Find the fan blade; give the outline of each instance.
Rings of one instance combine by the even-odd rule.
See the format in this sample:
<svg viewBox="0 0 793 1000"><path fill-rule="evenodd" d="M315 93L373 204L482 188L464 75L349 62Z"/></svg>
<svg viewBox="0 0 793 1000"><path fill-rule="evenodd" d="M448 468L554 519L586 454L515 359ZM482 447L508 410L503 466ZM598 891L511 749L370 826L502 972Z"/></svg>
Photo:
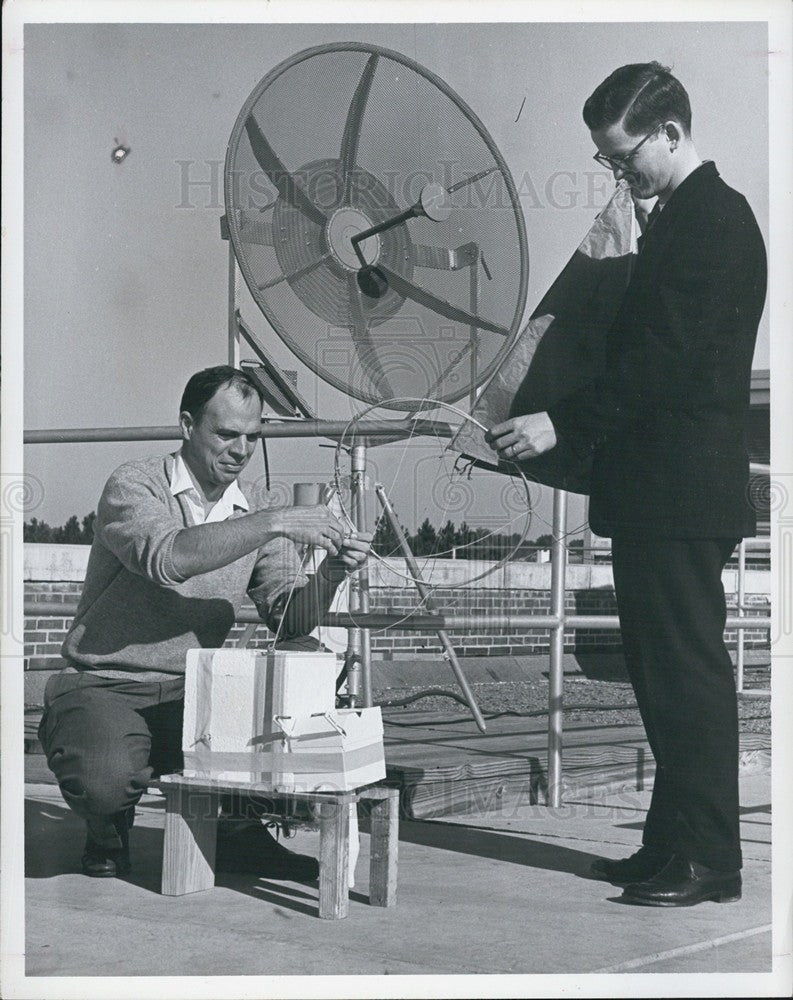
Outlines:
<svg viewBox="0 0 793 1000"><path fill-rule="evenodd" d="M455 271L475 264L480 251L474 242L468 242L455 249L435 247L412 243L409 250L414 266L443 270Z"/></svg>
<svg viewBox="0 0 793 1000"><path fill-rule="evenodd" d="M368 59L351 101L346 120L340 151L344 191L342 204L348 205L351 191L352 171L356 163L361 124L368 100L372 82L379 57L378 53L373 53Z"/></svg>
<svg viewBox="0 0 793 1000"><path fill-rule="evenodd" d="M251 218L241 215L239 222L239 230L240 240L246 243L265 246L274 246L274 235L272 229L272 224L270 220L264 220L260 218Z"/></svg>
<svg viewBox="0 0 793 1000"><path fill-rule="evenodd" d="M466 357L473 347L472 342L469 340L463 344L460 348L458 357L448 365L438 376L433 384L428 389L426 395L432 397L438 390L453 371Z"/></svg>
<svg viewBox="0 0 793 1000"><path fill-rule="evenodd" d="M356 274L349 274L347 280L352 325L351 330L353 340L361 367L381 398L393 398L394 393L389 383L387 375L381 364L370 334L369 326L364 309Z"/></svg>
<svg viewBox="0 0 793 1000"><path fill-rule="evenodd" d="M428 308L444 317L479 329L493 332L503 336L509 336L510 332L509 328L493 323L485 319L462 310L448 302L435 296L399 275L382 264L378 264L377 268L386 279L389 285L400 295Z"/></svg>
<svg viewBox="0 0 793 1000"><path fill-rule="evenodd" d="M286 201L318 226L324 228L327 222L326 216L310 201L295 179L286 169L260 129L254 117L250 114L245 124L252 151L259 165Z"/></svg>
<svg viewBox="0 0 793 1000"><path fill-rule="evenodd" d="M331 253L327 254L289 274L284 274L263 284L257 286L259 291L263 291L268 289L283 281L290 281L298 279L311 272L331 258Z"/></svg>
<svg viewBox="0 0 793 1000"><path fill-rule="evenodd" d="M483 178L494 172L499 168L496 166L492 166L462 180L448 187L446 191L450 194Z"/></svg>

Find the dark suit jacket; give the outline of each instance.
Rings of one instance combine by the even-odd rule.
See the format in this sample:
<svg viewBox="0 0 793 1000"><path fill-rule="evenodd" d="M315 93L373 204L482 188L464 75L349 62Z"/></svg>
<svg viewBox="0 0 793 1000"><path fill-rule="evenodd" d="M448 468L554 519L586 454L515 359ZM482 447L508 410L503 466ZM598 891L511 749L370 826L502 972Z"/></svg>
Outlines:
<svg viewBox="0 0 793 1000"><path fill-rule="evenodd" d="M594 531L605 536L656 535L660 537L739 537L755 533L755 515L748 496L749 469L745 438L753 349L766 291L766 257L760 230L744 197L723 183L713 162L706 162L689 175L678 187L645 235L622 306L607 338L604 373L597 379L548 409L560 441L593 458L590 522Z"/></svg>

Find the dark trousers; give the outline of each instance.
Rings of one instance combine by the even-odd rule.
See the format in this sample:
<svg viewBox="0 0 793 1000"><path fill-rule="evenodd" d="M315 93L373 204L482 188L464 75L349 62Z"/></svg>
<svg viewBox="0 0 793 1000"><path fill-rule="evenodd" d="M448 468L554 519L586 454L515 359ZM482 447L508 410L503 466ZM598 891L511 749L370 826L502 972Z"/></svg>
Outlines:
<svg viewBox="0 0 793 1000"><path fill-rule="evenodd" d="M612 544L614 580L627 668L657 767L642 843L665 853L676 853L717 870L734 870L741 867L738 784L738 731L737 700L732 662L723 641L727 607L720 574L736 544L734 539L658 540L614 538Z"/></svg>
<svg viewBox="0 0 793 1000"><path fill-rule="evenodd" d="M39 737L46 753L48 765L57 779L64 799L73 811L87 820L93 837L100 842L113 840L116 831L108 823L109 817L135 805L153 777L182 769L182 734L184 679L180 677L161 683L107 679L87 671L79 673L61 673L50 678L45 693L45 711L39 727Z"/></svg>

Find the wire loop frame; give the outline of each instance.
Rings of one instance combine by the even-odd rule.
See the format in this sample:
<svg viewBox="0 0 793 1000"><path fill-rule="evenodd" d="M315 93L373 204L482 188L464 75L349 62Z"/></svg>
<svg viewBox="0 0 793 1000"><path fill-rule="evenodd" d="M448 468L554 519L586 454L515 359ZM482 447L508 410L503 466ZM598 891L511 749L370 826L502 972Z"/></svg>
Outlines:
<svg viewBox="0 0 793 1000"><path fill-rule="evenodd" d="M440 400L423 399L419 400L406 397L396 397L367 407L353 416L348 422L337 442L334 459L334 483L342 515L351 531L358 528L345 503L343 485L344 480L350 478L342 471L342 454L353 446L355 437L355 427L373 411L383 406L391 408L408 408L403 404L410 404L411 409L421 411L422 417L417 416L412 420L427 423L426 411L447 410L464 421L470 422L485 433L488 429L471 415L458 407ZM530 489L530 482L516 463L507 463L514 466L514 477L521 485L526 497L526 516L518 540L503 557L481 572L455 585L456 589L465 589L498 571L511 560L527 538L533 515L533 506ZM414 579L409 573L403 572L386 562L386 558L373 550L370 556L387 568L389 572L414 584ZM446 550L425 557L424 567L430 559L435 560L451 552ZM492 531L472 541L481 542L496 533ZM413 436L410 432L404 442L406 448ZM375 524L375 529L383 516L382 511ZM439 588L428 584L431 592Z"/></svg>

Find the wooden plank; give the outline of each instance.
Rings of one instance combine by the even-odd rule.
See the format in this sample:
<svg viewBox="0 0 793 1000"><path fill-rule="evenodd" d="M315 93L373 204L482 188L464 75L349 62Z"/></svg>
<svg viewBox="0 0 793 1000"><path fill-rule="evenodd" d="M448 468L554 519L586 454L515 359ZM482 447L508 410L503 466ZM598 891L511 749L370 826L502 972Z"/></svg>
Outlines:
<svg viewBox="0 0 793 1000"><path fill-rule="evenodd" d="M215 885L215 875L214 871L219 797L217 792L198 790L178 786L166 789L166 813L162 881L162 894L175 896L209 889Z"/></svg>
<svg viewBox="0 0 793 1000"><path fill-rule="evenodd" d="M398 797L399 791L397 787L378 784L362 788L358 790L358 796L359 800L380 800L386 797Z"/></svg>
<svg viewBox="0 0 793 1000"><path fill-rule="evenodd" d="M416 727L386 727L386 758L388 779L402 786L404 812L415 819L456 813L471 814L502 808L507 799L523 804L542 801L547 780L547 735L545 719L506 717L490 720L488 734L478 735L472 720L456 720L448 728L441 724L442 715L431 721L415 712ZM583 722L565 726L563 761L564 794L587 795L603 784L642 788L650 784L656 767L642 726L630 724L602 727ZM741 759L749 766L762 766L761 755L769 753L770 736L752 732L740 734Z"/></svg>
<svg viewBox="0 0 793 1000"><path fill-rule="evenodd" d="M456 748L429 748L418 743L409 752L404 749L397 757L386 751L387 776L391 779L403 782L444 779L459 780L494 777L501 775L527 773L539 766L544 767L547 759L547 737L545 742L532 748L522 747L519 751L494 743L491 750L480 750L474 753ZM564 762L566 767L586 766L591 763L600 766L607 762L631 762L648 752L646 741L636 732L631 739L608 740L598 739L577 744L571 740L565 743Z"/></svg>
<svg viewBox="0 0 793 1000"><path fill-rule="evenodd" d="M403 784L444 779L454 780L483 779L528 773L539 765L544 768L547 761L547 735L545 731L515 731L517 719L494 720L487 735L473 738L471 742L457 734L450 734L440 742L437 731L421 726L407 739L402 735L396 745L391 742L390 733L386 743L387 777ZM642 766L651 755L642 726L600 727L579 725L565 728L563 762L565 770L591 767L596 770L618 764ZM771 746L768 734L742 733L740 740L741 752L766 749Z"/></svg>
<svg viewBox="0 0 793 1000"><path fill-rule="evenodd" d="M38 731L38 727L42 717L43 711L27 712L24 713L24 731L25 739L37 739Z"/></svg>
<svg viewBox="0 0 793 1000"><path fill-rule="evenodd" d="M242 781L222 780L211 778L184 776L180 774L171 774L162 776L151 783L152 787L161 787L164 792L173 787L182 787L196 791L218 792L231 791L242 791L252 796L260 796L270 799L294 800L313 803L326 802L332 803L343 802L349 803L356 800L356 792L352 790L342 792L294 791L278 791L268 785Z"/></svg>
<svg viewBox="0 0 793 1000"><path fill-rule="evenodd" d="M406 785L403 790L402 815L411 819L428 819L454 815L518 815L522 808L543 804L547 793L547 771L543 769L536 773L520 775L504 775L493 778L476 778L463 781L426 782ZM646 766L639 768L635 763L609 766L596 771L591 769L564 771L562 799L585 797L590 799L595 791L604 787L642 789L654 776L654 763L651 758Z"/></svg>
<svg viewBox="0 0 793 1000"><path fill-rule="evenodd" d="M370 884L369 901L372 906L390 907L396 904L398 853L399 794L397 789L389 789L389 796L374 801L370 812Z"/></svg>
<svg viewBox="0 0 793 1000"><path fill-rule="evenodd" d="M348 873L349 859L349 806L340 802L321 801L318 806L318 816L320 827L319 890L319 917L325 919L339 919L347 916L349 900Z"/></svg>
<svg viewBox="0 0 793 1000"><path fill-rule="evenodd" d="M412 819L426 819L452 815L468 815L500 812L507 808L513 810L522 805L536 805L539 801L539 775L522 774L458 781L446 781L419 783L406 786L402 801L403 815Z"/></svg>

